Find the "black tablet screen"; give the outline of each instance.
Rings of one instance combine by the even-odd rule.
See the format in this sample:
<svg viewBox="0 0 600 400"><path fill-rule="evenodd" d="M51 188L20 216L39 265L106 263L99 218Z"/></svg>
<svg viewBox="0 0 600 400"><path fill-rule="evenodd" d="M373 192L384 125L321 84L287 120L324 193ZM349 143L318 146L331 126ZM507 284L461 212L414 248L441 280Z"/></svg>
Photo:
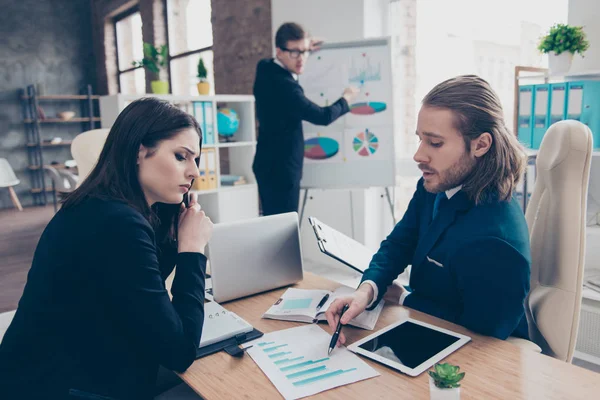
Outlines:
<svg viewBox="0 0 600 400"><path fill-rule="evenodd" d="M359 346L360 348L374 353L378 355L411 368L415 368L425 361L459 340L459 338L408 321L394 328Z"/></svg>

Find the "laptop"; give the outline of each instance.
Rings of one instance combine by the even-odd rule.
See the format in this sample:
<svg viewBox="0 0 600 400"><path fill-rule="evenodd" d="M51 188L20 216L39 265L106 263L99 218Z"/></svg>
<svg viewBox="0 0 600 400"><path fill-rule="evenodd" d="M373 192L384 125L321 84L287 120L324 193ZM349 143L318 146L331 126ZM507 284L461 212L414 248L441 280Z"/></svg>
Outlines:
<svg viewBox="0 0 600 400"><path fill-rule="evenodd" d="M303 266L297 212L288 213L224 223L215 224L212 236L207 246L210 263L213 299L220 303L293 284L303 279Z"/></svg>

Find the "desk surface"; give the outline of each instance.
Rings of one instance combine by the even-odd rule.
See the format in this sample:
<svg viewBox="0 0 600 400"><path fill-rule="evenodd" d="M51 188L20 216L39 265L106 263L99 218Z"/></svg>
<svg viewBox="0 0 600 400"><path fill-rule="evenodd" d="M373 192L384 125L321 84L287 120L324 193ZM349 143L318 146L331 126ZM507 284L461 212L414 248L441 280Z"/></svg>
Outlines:
<svg viewBox="0 0 600 400"><path fill-rule="evenodd" d="M399 306L386 305L374 330L382 328L406 316L469 335L473 340L443 361L459 365L466 374L461 391L461 399L596 399L600 391L600 374L539 354L524 350L507 342L473 333L462 327L428 315ZM184 381L205 399L241 398L262 399L281 398L280 394L250 357L246 355L239 360L222 352L197 360L181 377ZM414 378L402 374L367 359L362 358L379 372L381 376L317 394L313 397L344 400L355 399L394 398L429 399L428 377L426 373ZM261 319L261 314L274 303L287 288L224 304L226 308L234 312L265 333L307 324L274 320ZM304 280L293 287L308 289L334 290L339 284L306 272ZM347 326L344 330L349 344L374 332ZM321 323L321 327L327 329L327 324Z"/></svg>

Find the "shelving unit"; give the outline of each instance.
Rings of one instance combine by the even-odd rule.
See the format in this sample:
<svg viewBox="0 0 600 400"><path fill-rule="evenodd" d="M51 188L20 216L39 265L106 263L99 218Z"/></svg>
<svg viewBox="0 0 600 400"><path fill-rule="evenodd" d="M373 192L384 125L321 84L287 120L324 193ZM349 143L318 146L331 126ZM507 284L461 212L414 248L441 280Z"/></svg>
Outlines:
<svg viewBox="0 0 600 400"><path fill-rule="evenodd" d="M216 188L201 190L194 190L199 196L202 207L214 222L218 223L250 218L258 216L258 190L252 167L256 146L255 100L253 96L249 95L182 96L178 95L120 95L103 96L100 98L101 122L102 128L110 128L121 111L130 103L140 98L152 96L172 103L190 114L194 115L193 103L198 102L209 102L213 104L212 126L215 133L215 144L202 144L202 149L213 149L215 156L214 175L216 179ZM217 109L221 107L225 107L235 110L239 118L239 128L230 142L218 142ZM226 174L238 175L244 177L247 183L235 186L226 186L221 184L221 176ZM201 159L199 164L204 165L205 160Z"/></svg>
<svg viewBox="0 0 600 400"><path fill-rule="evenodd" d="M72 140L64 140L58 143L51 143L43 140L51 138L44 138L42 126L51 125L59 125L75 132L71 137L86 130L96 129L101 119L94 114L97 107L94 103L100 97L92 94L91 85L87 85L83 94L75 95L41 95L37 94L35 86L31 85L21 91L20 99L22 104L23 120L27 137L27 142L25 146L27 150L29 164L28 169L30 173L32 185L30 192L33 197L35 205L47 205L47 193L52 193L56 199L56 194L50 185L46 181L44 167L44 152L71 146ZM76 104L79 111L79 116L66 120L54 117L50 118L43 115L40 103L50 103L53 102L71 102ZM59 162L58 164L47 164L58 169L66 168L64 164ZM79 131L73 129L74 124L79 127ZM76 169L68 169L73 171Z"/></svg>

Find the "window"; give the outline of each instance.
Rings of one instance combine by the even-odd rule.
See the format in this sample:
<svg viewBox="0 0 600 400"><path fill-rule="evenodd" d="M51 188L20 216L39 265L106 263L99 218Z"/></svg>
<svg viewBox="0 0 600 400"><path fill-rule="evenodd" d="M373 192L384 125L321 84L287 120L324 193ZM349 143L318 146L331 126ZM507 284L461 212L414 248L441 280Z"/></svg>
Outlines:
<svg viewBox="0 0 600 400"><path fill-rule="evenodd" d="M137 7L125 12L114 18L118 74L119 92L123 94L141 94L145 93L145 70L141 67L133 67L132 62L143 58L142 22L140 13Z"/></svg>
<svg viewBox="0 0 600 400"><path fill-rule="evenodd" d="M168 36L170 59L170 76L172 93L182 95L197 95L197 67L199 59L203 59L208 73L207 78L211 87L211 94L214 94L214 85L212 40L211 5L210 0L166 0Z"/></svg>

